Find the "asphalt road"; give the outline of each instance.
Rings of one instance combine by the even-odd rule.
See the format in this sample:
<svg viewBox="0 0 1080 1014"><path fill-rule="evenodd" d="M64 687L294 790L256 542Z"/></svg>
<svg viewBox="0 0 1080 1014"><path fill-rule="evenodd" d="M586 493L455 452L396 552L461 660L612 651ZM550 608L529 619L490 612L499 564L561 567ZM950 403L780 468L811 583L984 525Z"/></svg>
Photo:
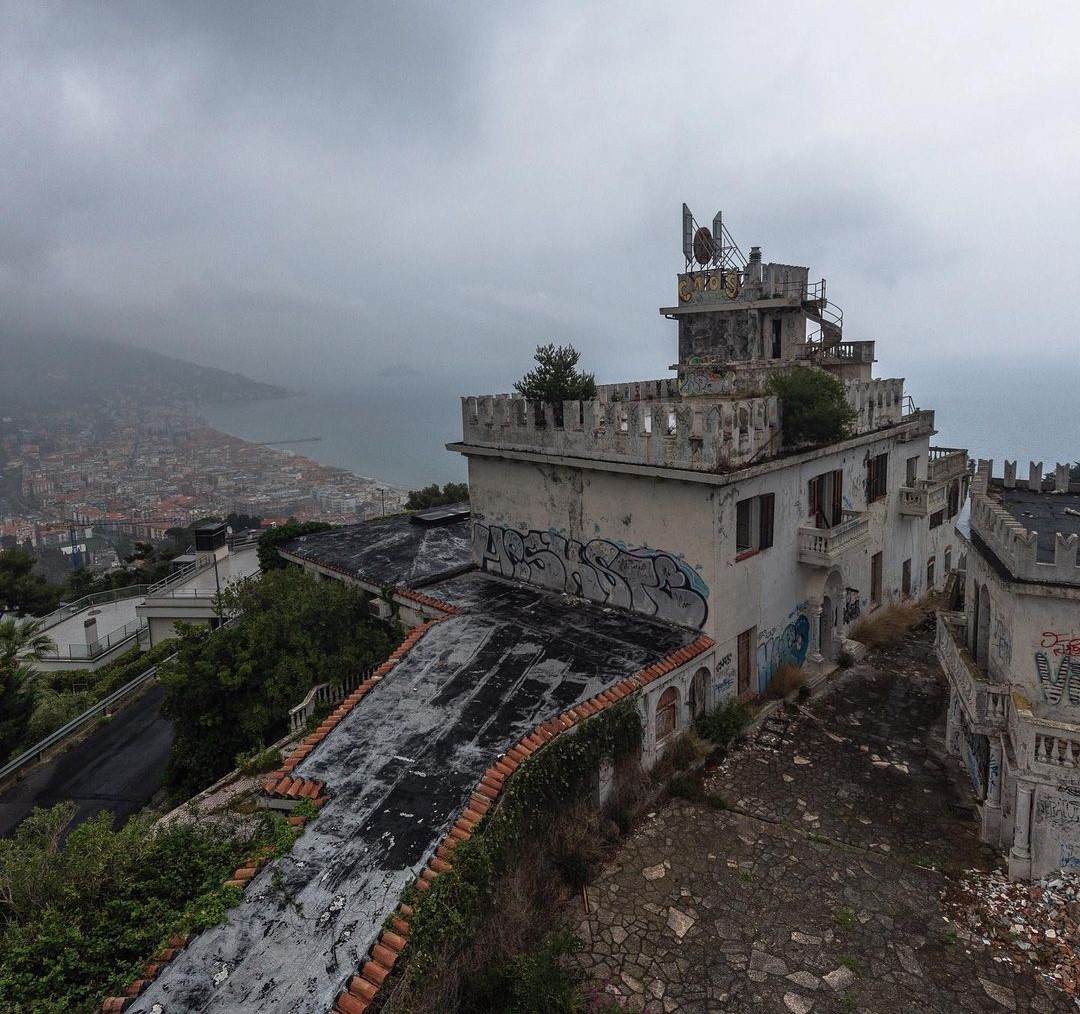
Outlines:
<svg viewBox="0 0 1080 1014"><path fill-rule="evenodd" d="M23 818L35 807L48 807L65 800L73 800L77 809L73 823L81 823L105 809L114 815L113 827L120 827L127 817L145 805L160 787L172 739L172 724L158 714L164 691L154 684L146 692L72 749L35 768L21 781L0 795L0 836L9 835Z"/></svg>

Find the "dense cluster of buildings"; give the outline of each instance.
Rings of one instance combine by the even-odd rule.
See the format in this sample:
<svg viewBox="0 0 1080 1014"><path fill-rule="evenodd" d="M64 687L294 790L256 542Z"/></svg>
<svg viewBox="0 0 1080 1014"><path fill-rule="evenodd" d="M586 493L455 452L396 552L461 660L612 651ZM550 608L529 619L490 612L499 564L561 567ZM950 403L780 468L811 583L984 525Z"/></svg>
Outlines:
<svg viewBox="0 0 1080 1014"><path fill-rule="evenodd" d="M135 538L151 540L163 537L166 530L209 516L224 516L232 512L258 516L269 522L290 517L348 523L376 511L397 507L403 493L338 468L323 465L307 457L244 441L209 428L188 406L136 406L126 404L122 407L5 419L0 426L0 535L35 546L70 545L72 523L85 530L121 531Z"/></svg>

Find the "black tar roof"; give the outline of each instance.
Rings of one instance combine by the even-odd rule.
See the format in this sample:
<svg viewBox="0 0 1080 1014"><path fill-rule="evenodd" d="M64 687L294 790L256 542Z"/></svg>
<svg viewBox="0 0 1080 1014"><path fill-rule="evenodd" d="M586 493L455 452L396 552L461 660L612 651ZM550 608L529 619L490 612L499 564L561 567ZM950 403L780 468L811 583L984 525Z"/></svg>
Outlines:
<svg viewBox="0 0 1080 1014"><path fill-rule="evenodd" d="M471 526L468 518L441 525L414 524L409 516L395 516L299 537L281 547L285 552L334 569L356 579L384 587L403 586L417 588L459 572L471 564ZM456 509L467 505L450 505Z"/></svg>
<svg viewBox="0 0 1080 1014"><path fill-rule="evenodd" d="M1080 514L1067 514L1066 508L1080 512L1080 494L1070 493L1050 493L1015 489L1002 491L1001 504L1026 529L1038 532L1037 560L1044 562L1054 562L1055 533L1080 535Z"/></svg>
<svg viewBox="0 0 1080 1014"><path fill-rule="evenodd" d="M239 1013L328 1011L348 975L357 970L387 916L462 810L474 785L494 760L533 727L696 640L699 633L474 572L441 582L433 592L470 610L433 627L295 771L296 775L325 781L331 799L289 853L259 873L225 923L199 935L136 1001L130 1011Z"/></svg>

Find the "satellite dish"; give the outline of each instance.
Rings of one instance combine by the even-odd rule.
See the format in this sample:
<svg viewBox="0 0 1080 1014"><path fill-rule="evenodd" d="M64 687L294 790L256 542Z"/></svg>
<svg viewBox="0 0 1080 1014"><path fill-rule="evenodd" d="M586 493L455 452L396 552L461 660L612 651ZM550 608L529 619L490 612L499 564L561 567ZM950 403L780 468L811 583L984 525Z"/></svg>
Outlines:
<svg viewBox="0 0 1080 1014"><path fill-rule="evenodd" d="M715 254L715 244L713 234L707 226L701 226L695 233L693 239L693 254L698 263L704 266L712 262Z"/></svg>

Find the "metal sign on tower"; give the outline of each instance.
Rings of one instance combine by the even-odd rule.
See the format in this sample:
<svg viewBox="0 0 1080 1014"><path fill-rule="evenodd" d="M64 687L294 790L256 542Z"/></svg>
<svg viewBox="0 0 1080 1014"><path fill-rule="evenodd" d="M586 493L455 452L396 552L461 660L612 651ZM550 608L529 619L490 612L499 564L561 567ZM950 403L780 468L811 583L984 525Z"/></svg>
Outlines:
<svg viewBox="0 0 1080 1014"><path fill-rule="evenodd" d="M714 268L726 273L732 271L742 272L746 266L746 259L722 222L722 212L718 211L713 220L711 229L696 222L688 206L684 203L682 207L683 229L683 249L687 271Z"/></svg>

